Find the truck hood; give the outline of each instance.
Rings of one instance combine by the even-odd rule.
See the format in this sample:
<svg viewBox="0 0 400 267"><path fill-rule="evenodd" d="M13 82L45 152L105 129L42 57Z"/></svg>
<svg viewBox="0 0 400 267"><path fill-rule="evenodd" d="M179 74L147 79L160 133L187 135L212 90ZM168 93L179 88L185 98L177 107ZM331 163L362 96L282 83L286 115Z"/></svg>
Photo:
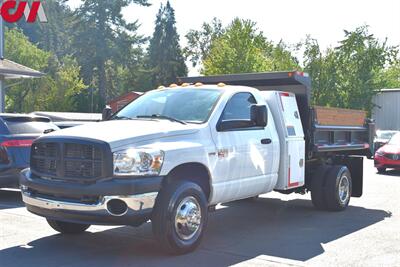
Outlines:
<svg viewBox="0 0 400 267"><path fill-rule="evenodd" d="M185 125L175 122L164 120L113 120L109 121L86 124L54 132L44 136L40 139L47 138L76 138L96 140L107 142L111 148L119 147L130 144L173 136L191 134L196 133L199 129L200 125L194 124L189 124Z"/></svg>

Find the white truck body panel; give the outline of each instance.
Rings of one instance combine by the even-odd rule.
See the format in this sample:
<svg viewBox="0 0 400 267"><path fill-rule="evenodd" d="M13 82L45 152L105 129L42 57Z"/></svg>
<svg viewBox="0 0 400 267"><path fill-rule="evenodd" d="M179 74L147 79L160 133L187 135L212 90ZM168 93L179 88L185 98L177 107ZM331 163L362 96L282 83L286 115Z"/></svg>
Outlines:
<svg viewBox="0 0 400 267"><path fill-rule="evenodd" d="M280 158L279 177L275 189L280 190L286 190L298 187L303 186L305 181L305 144L303 128L301 122L295 95L291 93L275 91L262 91L261 93L264 97L270 109L275 120L276 128L279 136L280 146Z"/></svg>
<svg viewBox="0 0 400 267"><path fill-rule="evenodd" d="M188 124L184 125L166 120L148 120L144 119L136 120L114 120L84 125L59 131L50 134L46 137L92 139L108 142L113 152L131 148L152 148L164 151L165 155L160 175L165 176L178 166L187 163L198 163L204 165L208 170L211 178L210 185L211 192L209 200L210 204L215 204L249 197L269 192L275 189L287 189L304 185L304 165L299 167L299 161L304 159L304 137L300 120L293 120L293 112L297 111L297 104L293 96L282 102L279 97L279 92L261 92L254 88L239 86L227 86L220 88L213 86L203 86L206 88L224 91L211 114L208 121L202 124ZM268 113L268 125L263 129L258 129L218 132L216 126L227 103L236 93L249 93L253 95L259 105L267 105ZM297 135L289 136L287 129L287 125L293 125ZM270 139L271 144L262 144L261 139ZM286 112L282 110L282 103L285 105Z"/></svg>

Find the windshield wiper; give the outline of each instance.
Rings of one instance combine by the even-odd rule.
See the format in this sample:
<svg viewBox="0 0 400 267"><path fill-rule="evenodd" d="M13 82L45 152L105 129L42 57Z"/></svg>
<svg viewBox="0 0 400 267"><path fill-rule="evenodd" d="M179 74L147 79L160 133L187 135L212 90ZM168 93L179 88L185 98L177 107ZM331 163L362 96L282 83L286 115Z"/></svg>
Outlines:
<svg viewBox="0 0 400 267"><path fill-rule="evenodd" d="M138 118L147 118L162 119L166 119L171 121L180 123L186 125L187 123L181 120L171 117L165 115L157 114L153 114L151 115L139 115L135 117Z"/></svg>
<svg viewBox="0 0 400 267"><path fill-rule="evenodd" d="M134 119L129 117L123 116L115 116L111 119L116 120L132 120Z"/></svg>

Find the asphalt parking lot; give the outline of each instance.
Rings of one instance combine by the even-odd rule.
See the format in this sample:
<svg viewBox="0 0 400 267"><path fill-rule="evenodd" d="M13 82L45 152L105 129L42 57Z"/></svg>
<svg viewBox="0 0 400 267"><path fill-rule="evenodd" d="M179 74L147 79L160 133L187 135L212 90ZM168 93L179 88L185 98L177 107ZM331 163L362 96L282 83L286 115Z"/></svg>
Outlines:
<svg viewBox="0 0 400 267"><path fill-rule="evenodd" d="M377 174L370 159L365 161L364 195L361 199L353 198L348 209L344 212L336 213L318 211L313 208L308 195L283 195L276 193L266 194L254 202L244 201L230 203L219 206L216 212L210 214L209 226L201 247L193 253L177 257L165 255L158 247L152 236L150 222L138 228L124 227L106 227L92 226L87 233L79 236L61 236L51 229L43 219L27 212L24 208L18 192L12 191L0 191L0 267L25 266L97 266L226 266L230 265L251 266L339 266L400 266L400 196L400 172L391 171L384 175Z"/></svg>

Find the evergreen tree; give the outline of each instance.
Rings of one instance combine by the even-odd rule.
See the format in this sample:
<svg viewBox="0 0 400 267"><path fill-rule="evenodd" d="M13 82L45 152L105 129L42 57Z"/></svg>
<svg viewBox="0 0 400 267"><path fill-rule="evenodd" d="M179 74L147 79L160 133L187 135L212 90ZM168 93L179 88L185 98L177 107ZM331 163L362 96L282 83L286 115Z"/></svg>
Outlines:
<svg viewBox="0 0 400 267"><path fill-rule="evenodd" d="M102 104L108 99L107 88L108 81L107 76L107 65L111 62L116 62L128 65L133 56L130 54L135 52L134 45L143 43L143 38L136 33L139 26L138 22L130 23L126 22L121 13L122 9L133 3L148 7L148 0L84 0L82 4L76 11L76 15L80 20L74 27L75 36L73 44L76 52L75 55L82 67L81 72L86 84L90 84L91 88L98 88L100 98L100 102L97 110L101 109Z"/></svg>
<svg viewBox="0 0 400 267"><path fill-rule="evenodd" d="M168 1L165 6L161 5L156 18L155 30L151 39L148 51L148 63L151 70L151 82L154 87L163 84L169 84L176 81L176 77L187 75L187 69L180 45L179 44L179 36L175 24L176 24L174 10Z"/></svg>
<svg viewBox="0 0 400 267"><path fill-rule="evenodd" d="M19 20L17 24L7 24L11 28L16 26L21 29L25 35L29 38L29 41L37 45L41 49L51 52L59 59L72 53L71 41L72 31L72 22L78 18L73 16L73 13L69 7L64 3L68 0L46 0L44 3L48 23L42 23L38 22L34 23L27 23L25 19ZM29 0L28 2L33 2L33 0Z"/></svg>

